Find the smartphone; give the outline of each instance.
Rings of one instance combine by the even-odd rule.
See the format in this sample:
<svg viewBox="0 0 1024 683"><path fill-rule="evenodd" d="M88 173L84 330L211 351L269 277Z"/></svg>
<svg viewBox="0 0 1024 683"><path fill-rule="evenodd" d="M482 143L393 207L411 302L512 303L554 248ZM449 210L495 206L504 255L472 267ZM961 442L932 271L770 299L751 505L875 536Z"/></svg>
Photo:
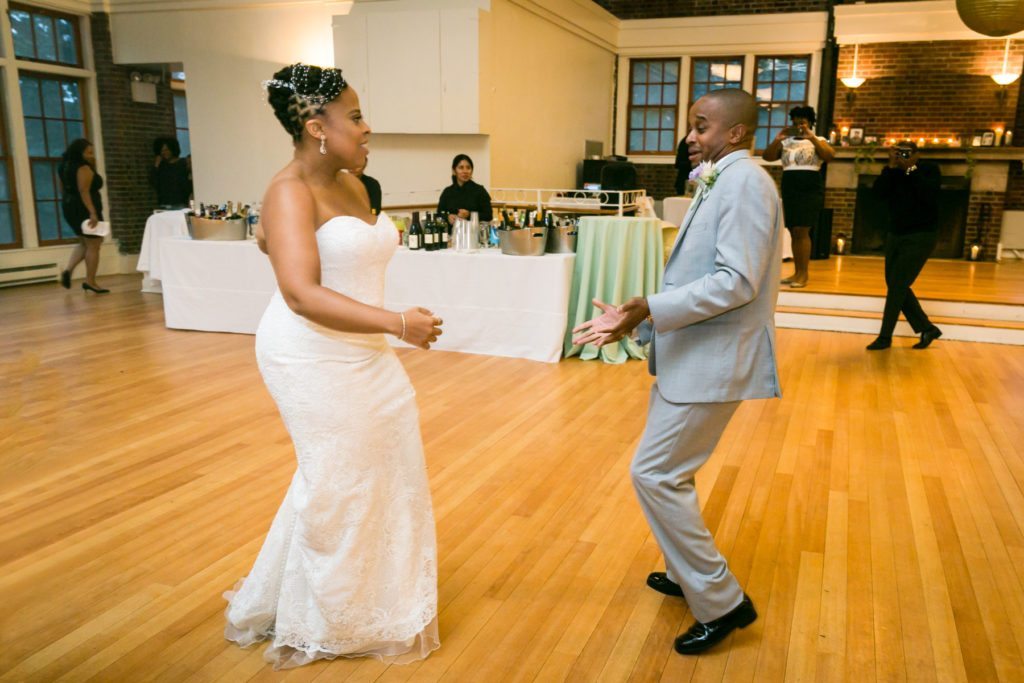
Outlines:
<svg viewBox="0 0 1024 683"><path fill-rule="evenodd" d="M785 134L790 137L796 137L801 135L801 129L795 126L791 126L784 129Z"/></svg>

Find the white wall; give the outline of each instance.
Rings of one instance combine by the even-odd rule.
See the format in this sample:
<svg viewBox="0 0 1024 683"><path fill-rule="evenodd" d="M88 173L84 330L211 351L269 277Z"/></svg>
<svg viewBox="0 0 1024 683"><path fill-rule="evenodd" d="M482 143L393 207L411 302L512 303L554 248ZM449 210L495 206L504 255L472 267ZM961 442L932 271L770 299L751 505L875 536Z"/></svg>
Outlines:
<svg viewBox="0 0 1024 683"><path fill-rule="evenodd" d="M196 198L198 202L251 201L261 197L270 177L292 157L292 143L266 103L260 83L284 65L298 61L332 65L331 7L322 3L306 3L288 6L190 11L114 12L110 18L115 62L132 64L181 62L186 70Z"/></svg>
<svg viewBox="0 0 1024 683"><path fill-rule="evenodd" d="M492 0L490 12L481 12L480 67L481 129L491 137L492 184L497 187L575 187L577 163L583 158L585 140L603 140L606 153L610 153L615 56L614 47L605 40L615 34L595 34L593 25L608 27L618 22L592 1L585 5L569 0L559 0L543 3L546 11L539 10L534 3L511 0Z"/></svg>

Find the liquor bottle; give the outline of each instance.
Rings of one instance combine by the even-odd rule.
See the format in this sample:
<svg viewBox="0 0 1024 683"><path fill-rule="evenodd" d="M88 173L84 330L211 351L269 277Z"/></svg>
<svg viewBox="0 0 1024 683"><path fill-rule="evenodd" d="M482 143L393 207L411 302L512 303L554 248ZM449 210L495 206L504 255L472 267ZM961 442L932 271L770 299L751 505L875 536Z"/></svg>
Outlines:
<svg viewBox="0 0 1024 683"><path fill-rule="evenodd" d="M436 230L433 224L433 220L429 213L427 213L424 228L424 248L428 251L434 251L436 248Z"/></svg>
<svg viewBox="0 0 1024 683"><path fill-rule="evenodd" d="M420 250L424 248L424 233L419 221L419 212L413 212L412 217L412 223L408 231L408 248L411 250Z"/></svg>

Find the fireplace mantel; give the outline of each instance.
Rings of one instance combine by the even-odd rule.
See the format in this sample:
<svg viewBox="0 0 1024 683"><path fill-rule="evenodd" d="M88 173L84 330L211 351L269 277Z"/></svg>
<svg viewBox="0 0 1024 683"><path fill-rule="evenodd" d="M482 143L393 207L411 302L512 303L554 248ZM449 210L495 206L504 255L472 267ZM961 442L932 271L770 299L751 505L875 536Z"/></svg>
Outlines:
<svg viewBox="0 0 1024 683"><path fill-rule="evenodd" d="M1006 162L1018 160L1024 160L1024 147L1005 146L1001 147L925 147L919 149L920 158L935 160L964 161L972 157L976 162ZM872 153L865 147L835 147L835 159L839 161L851 161L858 158L865 159L869 156L876 160L887 160L889 152L889 147L878 146Z"/></svg>

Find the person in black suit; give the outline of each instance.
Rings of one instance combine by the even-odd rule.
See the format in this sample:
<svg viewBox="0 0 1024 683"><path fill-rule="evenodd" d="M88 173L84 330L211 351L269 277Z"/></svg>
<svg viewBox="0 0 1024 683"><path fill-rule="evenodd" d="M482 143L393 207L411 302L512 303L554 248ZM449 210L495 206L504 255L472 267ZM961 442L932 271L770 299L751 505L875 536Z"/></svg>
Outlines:
<svg viewBox="0 0 1024 683"><path fill-rule="evenodd" d="M686 186L692 167L689 157L688 147L685 138L680 140L674 165L677 170L677 175L675 183L675 189L677 196L684 196L686 191Z"/></svg>
<svg viewBox="0 0 1024 683"><path fill-rule="evenodd" d="M885 251L885 275L887 292L880 334L866 349L873 351L886 349L891 346L894 329L901 311L915 332L920 334L920 341L912 347L923 350L942 335L941 330L931 322L923 310L911 287L936 245L941 174L937 164L919 159L917 144L907 141L890 148L889 163L876 180L873 187L874 192L888 201L890 214L890 224Z"/></svg>
<svg viewBox="0 0 1024 683"><path fill-rule="evenodd" d="M381 212L382 204L382 192L380 184L375 178L369 176L364 173L366 166L364 165L351 171L355 175L358 177L366 189L369 197L371 212L373 215L377 215Z"/></svg>

